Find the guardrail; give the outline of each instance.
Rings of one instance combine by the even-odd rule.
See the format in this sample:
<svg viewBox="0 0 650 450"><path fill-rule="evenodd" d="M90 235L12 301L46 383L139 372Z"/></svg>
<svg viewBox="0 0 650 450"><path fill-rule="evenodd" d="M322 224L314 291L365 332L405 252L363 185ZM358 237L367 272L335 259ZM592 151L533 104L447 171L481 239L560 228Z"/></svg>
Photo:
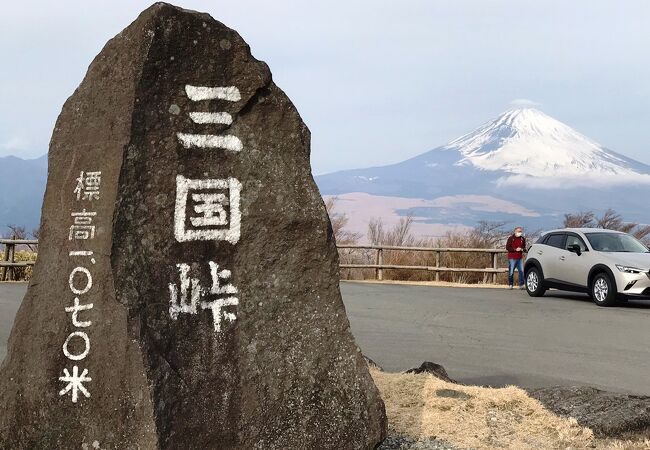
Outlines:
<svg viewBox="0 0 650 450"><path fill-rule="evenodd" d="M508 253L505 249L452 248L428 247L406 247L374 245L338 245L339 250L344 249L375 250L375 264L340 264L341 269L375 269L376 279L383 280L383 270L395 269L398 270L423 270L435 272L435 281L440 281L440 272L453 272L476 273L492 274L492 283L497 284L497 277L499 273L508 273L508 268L498 268L498 255ZM442 267L440 264L442 253L487 253L492 255L492 267L484 268L470 268ZM430 252L435 254L435 266L410 266L387 264L383 263L384 251Z"/></svg>
<svg viewBox="0 0 650 450"><path fill-rule="evenodd" d="M21 245L31 246L34 245L38 245L38 240L14 239L0 239L0 245L4 245L4 256L3 261L0 261L0 281L12 281L14 278L14 268L25 267L34 265L36 261L15 261L15 256L16 246Z"/></svg>
<svg viewBox="0 0 650 450"><path fill-rule="evenodd" d="M422 270L435 272L435 280L440 281L440 273L445 272L478 273L492 274L492 283L496 284L498 273L508 273L508 268L498 268L498 255L508 253L503 249L457 248L423 247L408 247L373 245L339 245L337 249L375 250L375 264L340 264L341 269L375 269L376 280L383 280L383 270ZM0 245L5 245L4 261L0 261L0 281L13 281L14 268L34 265L35 261L15 261L15 250L17 245L38 245L38 240L0 239ZM442 253L475 253L492 254L492 267L482 268L470 268L444 267L440 265ZM412 266L389 264L383 264L384 251L432 252L435 256L435 266Z"/></svg>

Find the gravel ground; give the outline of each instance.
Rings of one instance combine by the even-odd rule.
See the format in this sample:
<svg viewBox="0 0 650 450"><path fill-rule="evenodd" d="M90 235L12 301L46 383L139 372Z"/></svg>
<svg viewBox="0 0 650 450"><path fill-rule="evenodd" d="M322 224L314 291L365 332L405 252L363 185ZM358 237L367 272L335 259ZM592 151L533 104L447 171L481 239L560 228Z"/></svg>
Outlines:
<svg viewBox="0 0 650 450"><path fill-rule="evenodd" d="M458 450L458 449L443 441L427 438L418 440L404 436L398 435L389 435L378 449L379 450Z"/></svg>

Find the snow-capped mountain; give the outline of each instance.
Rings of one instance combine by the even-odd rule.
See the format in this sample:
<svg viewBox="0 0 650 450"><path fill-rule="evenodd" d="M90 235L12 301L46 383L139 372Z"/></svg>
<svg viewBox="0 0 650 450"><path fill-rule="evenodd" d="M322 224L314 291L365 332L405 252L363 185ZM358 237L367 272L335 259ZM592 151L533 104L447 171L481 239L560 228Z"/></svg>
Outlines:
<svg viewBox="0 0 650 450"><path fill-rule="evenodd" d="M650 196L650 167L608 149L537 109L526 108L511 110L445 145L402 162L386 166L337 172L315 177L323 196L339 196L338 208L349 216L351 228L364 234L370 217L382 217L389 224L408 214L416 216L415 230L420 234L439 235L450 229L475 225L478 220L506 221L534 228L547 228L559 226L565 213L589 210L600 212L613 207L627 220L650 224L650 215L644 203ZM46 156L35 160L25 160L14 157L0 158L0 235L9 223L26 226L28 230L38 225L47 171Z"/></svg>
<svg viewBox="0 0 650 450"><path fill-rule="evenodd" d="M493 120L484 124L474 131L451 142L441 149L458 151L462 157L457 164L467 164L483 170L508 172L514 174L538 177L573 177L588 174L606 178L618 176L622 177L650 173L650 167L644 165L609 150L566 125L536 109L530 108L509 110Z"/></svg>
<svg viewBox="0 0 650 450"><path fill-rule="evenodd" d="M316 180L323 194L339 196L345 212L360 224L369 218L363 208L370 200L367 195L382 197L382 201L372 201L373 205L399 204L401 206L383 212L395 217L409 213L417 216L422 224L473 225L479 220L502 220L544 227L560 225L563 214L583 210L603 211L611 207L623 214L626 219L650 224L650 214L640 207L639 200L650 194L650 167L606 148L559 121L531 107L510 110L447 144L403 162L386 166L337 172L320 176Z"/></svg>

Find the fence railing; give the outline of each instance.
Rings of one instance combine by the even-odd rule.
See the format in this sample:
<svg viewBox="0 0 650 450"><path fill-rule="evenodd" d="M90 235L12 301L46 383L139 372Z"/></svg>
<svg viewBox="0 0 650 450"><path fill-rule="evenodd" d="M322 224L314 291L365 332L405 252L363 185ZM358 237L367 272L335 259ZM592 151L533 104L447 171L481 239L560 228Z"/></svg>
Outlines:
<svg viewBox="0 0 650 450"><path fill-rule="evenodd" d="M35 264L35 261L15 261L16 251L16 247L20 245L29 246L34 246L38 245L38 240L14 239L0 239L0 245L4 245L4 256L0 262L0 281L14 281L14 269L17 268L31 266Z"/></svg>
<svg viewBox="0 0 650 450"><path fill-rule="evenodd" d="M445 272L480 273L492 275L492 283L497 284L497 277L499 273L507 273L509 269L498 267L498 255L508 252L504 249L459 248L421 247L408 247L373 245L338 245L339 250L344 249L371 250L375 250L375 264L350 264L344 263L339 266L343 269L374 269L376 280L383 280L383 271L392 269L399 270L419 270L435 272L435 281L440 281L440 273ZM445 267L441 266L441 253L471 253L490 254L491 258L492 266L484 268L471 268ZM435 265L410 266L404 265L384 264L384 251L429 252L435 254Z"/></svg>
<svg viewBox="0 0 650 450"><path fill-rule="evenodd" d="M343 269L374 269L376 280L383 280L383 270L403 270L426 271L435 272L435 281L440 281L440 273L445 272L478 273L491 274L493 283L496 284L498 273L507 273L508 269L498 267L498 255L508 252L503 249L457 248L423 247L408 247L373 245L339 245L337 249L351 249L375 251L375 264L350 264L344 263L339 266ZM16 246L20 245L33 246L38 245L38 240L10 239L0 239L0 245L4 245L4 257L0 264L0 281L11 281L14 277L14 268L34 265L35 261L15 261L15 254ZM491 254L492 267L480 268L445 267L441 265L441 257L442 253L468 253ZM384 264L384 251L429 252L435 254L435 265L412 266L408 265Z"/></svg>

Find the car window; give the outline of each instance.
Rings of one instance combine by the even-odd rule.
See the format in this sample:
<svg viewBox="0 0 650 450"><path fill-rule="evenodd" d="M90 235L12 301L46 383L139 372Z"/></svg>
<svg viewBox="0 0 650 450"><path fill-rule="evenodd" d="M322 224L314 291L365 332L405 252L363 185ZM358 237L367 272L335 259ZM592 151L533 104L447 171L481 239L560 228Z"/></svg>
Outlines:
<svg viewBox="0 0 650 450"><path fill-rule="evenodd" d="M632 236L621 233L609 233L602 232L598 233L587 233L586 235L595 251L610 252L622 252L645 253L649 253L648 248Z"/></svg>
<svg viewBox="0 0 650 450"><path fill-rule="evenodd" d="M588 251L587 247L583 240L579 237L574 235L568 235L566 241L565 247L563 248L567 249L572 245L579 245L582 252Z"/></svg>
<svg viewBox="0 0 650 450"><path fill-rule="evenodd" d="M545 244L550 246L563 249L566 235L562 234L554 234L549 236L547 240L546 239Z"/></svg>

